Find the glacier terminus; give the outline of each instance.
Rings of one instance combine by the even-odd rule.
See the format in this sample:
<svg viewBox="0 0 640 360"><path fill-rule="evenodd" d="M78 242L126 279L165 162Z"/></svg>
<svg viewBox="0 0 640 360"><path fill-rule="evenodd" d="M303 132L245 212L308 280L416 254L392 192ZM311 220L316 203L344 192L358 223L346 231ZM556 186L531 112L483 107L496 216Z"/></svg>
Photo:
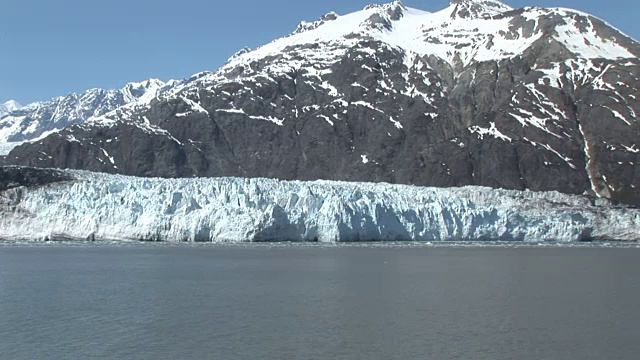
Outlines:
<svg viewBox="0 0 640 360"><path fill-rule="evenodd" d="M640 229L640 210L612 204L604 199L597 200L553 192L540 192L500 190L483 187L433 188L402 185L317 181L310 182L239 178L162 179L101 174L82 171L66 171L8 167L0 170L3 180L0 195L0 239L17 241L76 240L80 241L103 240L188 242L255 242L278 241L318 242L401 241L511 241L538 242L542 241L565 242L596 240L636 240Z"/></svg>

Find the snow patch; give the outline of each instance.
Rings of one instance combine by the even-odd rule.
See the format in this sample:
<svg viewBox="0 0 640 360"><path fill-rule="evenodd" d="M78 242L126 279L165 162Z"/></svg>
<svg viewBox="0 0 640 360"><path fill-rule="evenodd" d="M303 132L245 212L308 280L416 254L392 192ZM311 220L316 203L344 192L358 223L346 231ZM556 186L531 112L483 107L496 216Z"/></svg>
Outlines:
<svg viewBox="0 0 640 360"><path fill-rule="evenodd" d="M477 134L480 140L484 140L484 137L487 135L493 136L494 138L499 139L505 141L512 142L512 139L500 132L497 128L495 122L491 122L489 128L484 128L477 126L473 126L468 129L473 134Z"/></svg>

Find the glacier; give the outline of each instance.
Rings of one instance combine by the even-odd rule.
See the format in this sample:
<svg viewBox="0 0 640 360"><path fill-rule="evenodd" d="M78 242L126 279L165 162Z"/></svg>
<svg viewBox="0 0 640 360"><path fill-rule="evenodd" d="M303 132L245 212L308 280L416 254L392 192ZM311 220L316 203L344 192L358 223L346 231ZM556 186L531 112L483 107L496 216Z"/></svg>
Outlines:
<svg viewBox="0 0 640 360"><path fill-rule="evenodd" d="M513 191L482 187L434 188L378 183L356 183L325 181L302 182L257 178L205 178L175 179L141 178L68 170L59 172L66 176L60 181L44 185L6 183L0 187L0 239L7 241L41 241L54 240L75 241L257 242L278 241L311 242L409 241L476 241L569 242L591 240L640 240L640 209L615 205L606 200L549 192Z"/></svg>

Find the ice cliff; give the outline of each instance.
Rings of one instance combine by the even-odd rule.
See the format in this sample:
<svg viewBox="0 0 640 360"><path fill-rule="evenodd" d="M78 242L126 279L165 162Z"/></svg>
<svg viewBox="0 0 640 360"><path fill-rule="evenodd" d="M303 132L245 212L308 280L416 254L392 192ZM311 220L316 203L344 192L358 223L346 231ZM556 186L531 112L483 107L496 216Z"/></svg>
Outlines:
<svg viewBox="0 0 640 360"><path fill-rule="evenodd" d="M119 240L236 242L251 241L309 241L332 242L412 240L419 241L492 240L537 242L542 241L577 241L595 239L636 240L640 238L640 209L613 206L608 202L553 192L525 192L473 187L443 189L399 185L321 181L309 182L235 178L155 179L100 174L80 171L65 171L57 182L41 185L22 186L19 180L5 184L0 189L0 240Z"/></svg>

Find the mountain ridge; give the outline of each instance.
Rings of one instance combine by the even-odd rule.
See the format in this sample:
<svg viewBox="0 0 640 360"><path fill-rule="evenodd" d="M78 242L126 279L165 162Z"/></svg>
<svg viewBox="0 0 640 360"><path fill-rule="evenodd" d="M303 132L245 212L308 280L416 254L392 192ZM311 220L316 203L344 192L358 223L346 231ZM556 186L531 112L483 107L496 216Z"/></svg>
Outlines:
<svg viewBox="0 0 640 360"><path fill-rule="evenodd" d="M134 101L149 101L155 97L161 89L173 85L176 81L163 82L157 79L150 79L139 82L132 82L119 89L111 89L93 88L80 93L72 93L45 101L34 102L24 106L14 107L4 113L0 112L0 156L5 155L13 148L26 142L35 141L72 125L87 122L92 118L103 114Z"/></svg>

